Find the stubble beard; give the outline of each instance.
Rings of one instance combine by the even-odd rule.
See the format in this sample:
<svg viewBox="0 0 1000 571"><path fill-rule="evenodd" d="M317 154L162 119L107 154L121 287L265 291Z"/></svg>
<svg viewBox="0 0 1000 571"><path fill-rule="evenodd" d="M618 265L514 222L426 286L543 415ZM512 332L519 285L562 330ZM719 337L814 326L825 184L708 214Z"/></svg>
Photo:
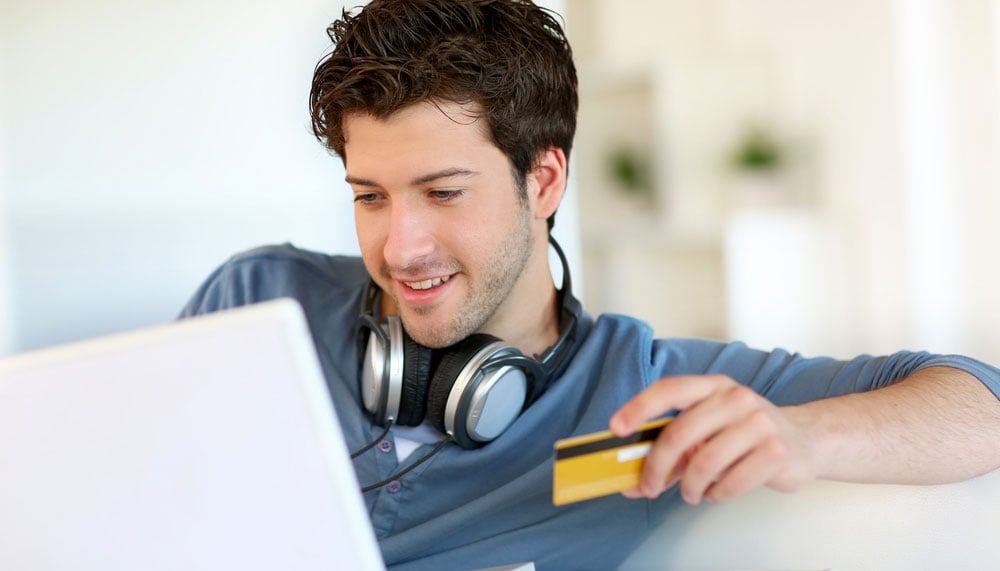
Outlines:
<svg viewBox="0 0 1000 571"><path fill-rule="evenodd" d="M439 348L452 345L480 330L494 315L510 294L526 270L535 243L530 224L530 212L522 208L515 226L492 255L486 256L486 262L482 267L482 279L480 284L470 283L464 300L455 314L447 318L447 323L415 328L416 323L408 323L406 316L402 316L403 325L409 335L420 344L432 348ZM440 308L413 309L416 314L430 314ZM463 266L456 264L463 270Z"/></svg>

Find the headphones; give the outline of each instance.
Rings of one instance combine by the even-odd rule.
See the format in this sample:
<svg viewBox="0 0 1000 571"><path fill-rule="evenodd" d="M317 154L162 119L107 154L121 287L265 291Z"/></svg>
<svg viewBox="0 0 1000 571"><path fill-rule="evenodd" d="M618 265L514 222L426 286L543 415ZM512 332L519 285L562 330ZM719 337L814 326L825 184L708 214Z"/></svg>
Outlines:
<svg viewBox="0 0 1000 571"><path fill-rule="evenodd" d="M446 348L433 350L414 342L406 332L398 315L384 316L380 323L374 316L375 301L381 291L373 280L366 286L364 303L356 323L358 352L361 359L361 389L363 404L379 425L390 427L394 425L415 426L426 420L465 449L475 449L496 438L506 430L526 408L541 395L556 375L572 347L581 310L580 302L572 295L568 263L560 246L550 236L550 242L557 253L563 268L563 284L559 293L561 300L560 334L556 343L534 359L524 355L516 348L489 334L474 334Z"/></svg>

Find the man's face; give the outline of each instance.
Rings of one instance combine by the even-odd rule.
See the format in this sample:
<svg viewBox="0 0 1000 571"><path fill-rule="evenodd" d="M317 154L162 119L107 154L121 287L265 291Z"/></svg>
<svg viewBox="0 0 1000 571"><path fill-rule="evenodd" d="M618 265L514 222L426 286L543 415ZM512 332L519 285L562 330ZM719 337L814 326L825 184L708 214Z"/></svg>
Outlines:
<svg viewBox="0 0 1000 571"><path fill-rule="evenodd" d="M344 118L346 172L354 194L356 227L365 267L385 293L394 300L408 334L419 343L432 347L447 346L477 331L488 330L492 319L510 319L510 313L517 310L508 301L532 255L531 211L521 197L508 159L485 135L481 121L475 121L464 107L451 103L422 103L403 109L383 121L361 113Z"/></svg>

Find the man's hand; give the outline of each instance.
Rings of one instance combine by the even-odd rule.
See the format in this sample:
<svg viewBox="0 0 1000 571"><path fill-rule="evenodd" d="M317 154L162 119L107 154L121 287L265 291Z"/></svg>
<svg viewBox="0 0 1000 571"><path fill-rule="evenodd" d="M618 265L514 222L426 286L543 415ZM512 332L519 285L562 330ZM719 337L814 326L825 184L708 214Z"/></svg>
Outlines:
<svg viewBox="0 0 1000 571"><path fill-rule="evenodd" d="M672 410L679 410L680 414L662 430L646 459L639 487L622 493L629 498L654 498L679 481L681 494L686 502L697 505L704 497L713 502L728 501L762 484L784 492L796 491L818 476L819 468L807 427L810 417L807 411L794 407L779 408L746 387L723 375L663 377L624 405L610 420L610 429L618 436L628 436L646 422Z"/></svg>

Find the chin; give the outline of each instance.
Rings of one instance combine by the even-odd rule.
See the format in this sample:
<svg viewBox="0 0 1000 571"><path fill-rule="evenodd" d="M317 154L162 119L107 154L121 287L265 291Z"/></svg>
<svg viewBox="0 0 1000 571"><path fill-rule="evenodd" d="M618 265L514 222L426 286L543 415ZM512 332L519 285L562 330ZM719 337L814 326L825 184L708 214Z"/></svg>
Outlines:
<svg viewBox="0 0 1000 571"><path fill-rule="evenodd" d="M444 324L437 323L418 315L409 314L402 312L400 316L402 320L403 327L409 337L420 345L434 349L444 347L450 345L450 336L444 335L440 333L452 329Z"/></svg>
<svg viewBox="0 0 1000 571"><path fill-rule="evenodd" d="M440 349L454 344L461 340L463 337L452 338L452 336L443 336L430 333L428 334L419 330L415 335L408 330L406 331L414 341L423 346L433 349Z"/></svg>

